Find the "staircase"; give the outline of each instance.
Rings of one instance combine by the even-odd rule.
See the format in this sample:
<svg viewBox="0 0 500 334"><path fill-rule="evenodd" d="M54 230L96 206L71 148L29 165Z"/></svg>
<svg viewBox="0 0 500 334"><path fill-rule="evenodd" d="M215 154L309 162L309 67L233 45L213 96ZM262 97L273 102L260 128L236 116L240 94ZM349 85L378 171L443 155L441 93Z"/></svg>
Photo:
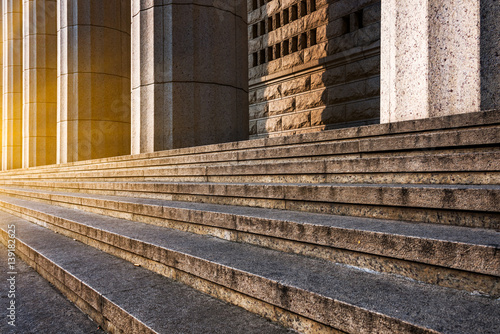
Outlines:
<svg viewBox="0 0 500 334"><path fill-rule="evenodd" d="M0 223L2 243L8 242L7 225L16 224L17 254L63 292L75 304L111 333L282 333L292 331L307 333L500 333L500 111L489 111L469 114L230 143L0 172Z"/></svg>

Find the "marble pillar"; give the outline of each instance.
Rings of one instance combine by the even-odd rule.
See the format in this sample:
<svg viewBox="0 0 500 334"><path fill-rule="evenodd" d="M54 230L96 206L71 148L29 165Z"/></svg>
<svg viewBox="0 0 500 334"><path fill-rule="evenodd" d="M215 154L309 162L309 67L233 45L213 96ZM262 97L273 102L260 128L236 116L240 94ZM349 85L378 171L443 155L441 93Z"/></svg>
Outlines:
<svg viewBox="0 0 500 334"><path fill-rule="evenodd" d="M56 163L57 113L57 7L56 0L24 0L23 13L23 87L23 167L25 168Z"/></svg>
<svg viewBox="0 0 500 334"><path fill-rule="evenodd" d="M2 169L6 170L20 168L22 167L22 72L22 1L18 0L2 0L3 27L3 110Z"/></svg>
<svg viewBox="0 0 500 334"><path fill-rule="evenodd" d="M132 153L150 152L174 148L187 147L248 139L248 81L247 0L185 0L181 2L170 0L164 1L133 1L132 16Z"/></svg>
<svg viewBox="0 0 500 334"><path fill-rule="evenodd" d="M130 0L57 0L59 16L57 30L58 58L57 78L58 82L58 112L57 145L58 149L57 162L61 163L130 154L130 59L131 55L130 36Z"/></svg>
<svg viewBox="0 0 500 334"><path fill-rule="evenodd" d="M381 78L381 122L384 123L479 111L481 100L480 57L480 29L479 18L480 8L478 0L382 0L382 24L381 41L382 45Z"/></svg>

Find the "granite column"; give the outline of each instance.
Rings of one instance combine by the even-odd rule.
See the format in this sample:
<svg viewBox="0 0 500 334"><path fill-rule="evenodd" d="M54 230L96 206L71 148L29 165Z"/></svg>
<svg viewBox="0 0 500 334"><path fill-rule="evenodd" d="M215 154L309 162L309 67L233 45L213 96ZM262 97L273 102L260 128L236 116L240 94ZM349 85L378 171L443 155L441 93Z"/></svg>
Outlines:
<svg viewBox="0 0 500 334"><path fill-rule="evenodd" d="M475 0L383 0L382 5L382 28L381 97L381 122L384 123L479 111L481 102L480 55L480 3Z"/></svg>
<svg viewBox="0 0 500 334"><path fill-rule="evenodd" d="M59 14L57 35L58 51L58 117L57 139L58 155L56 160L60 163L130 154L130 14L131 0L58 0Z"/></svg>
<svg viewBox="0 0 500 334"><path fill-rule="evenodd" d="M247 0L188 0L180 2L169 0L161 2L133 1L132 20L132 153L150 152L174 148L187 147L248 139L248 81Z"/></svg>
<svg viewBox="0 0 500 334"><path fill-rule="evenodd" d="M57 113L57 7L56 0L24 0L23 15L23 35L24 39L23 48L23 78L24 86L23 97L24 101L23 108L23 164L25 168L56 163Z"/></svg>

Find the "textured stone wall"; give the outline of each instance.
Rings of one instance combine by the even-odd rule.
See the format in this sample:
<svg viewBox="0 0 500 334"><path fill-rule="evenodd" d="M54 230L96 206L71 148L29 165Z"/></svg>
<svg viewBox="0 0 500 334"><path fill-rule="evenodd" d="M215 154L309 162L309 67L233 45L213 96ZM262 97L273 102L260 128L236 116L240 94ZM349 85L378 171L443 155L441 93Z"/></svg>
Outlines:
<svg viewBox="0 0 500 334"><path fill-rule="evenodd" d="M267 136L277 136L322 130L332 128L378 122L380 105L380 0L248 0L248 18L250 94L250 134L252 138Z"/></svg>

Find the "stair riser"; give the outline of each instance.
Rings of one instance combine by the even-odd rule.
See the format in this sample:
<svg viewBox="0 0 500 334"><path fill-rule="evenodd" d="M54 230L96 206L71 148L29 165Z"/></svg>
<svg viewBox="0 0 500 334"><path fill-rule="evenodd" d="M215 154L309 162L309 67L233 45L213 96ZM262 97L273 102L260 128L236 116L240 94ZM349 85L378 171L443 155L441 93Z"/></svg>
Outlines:
<svg viewBox="0 0 500 334"><path fill-rule="evenodd" d="M244 296L249 296L264 302L308 318L328 326L352 333L359 333L362 328L371 328L380 333L406 332L419 333L436 333L431 331L394 319L340 302L300 289L290 286L286 286L265 278L210 262L205 260L162 248L143 242L74 222L37 212L33 212L35 219L26 215L22 217L36 223L41 221L48 227L52 229L54 224L57 232L79 240L90 245L95 246L93 241L87 240L88 236L94 236L94 240L108 245L104 245L102 251L111 246L124 251L171 268L172 270L186 273L201 279L237 292ZM79 233L71 232L78 229Z"/></svg>
<svg viewBox="0 0 500 334"><path fill-rule="evenodd" d="M76 192L92 194L110 195L180 201L258 207L374 218L391 219L493 229L500 229L500 215L496 204L500 202L499 189L453 189L369 186L332 186L256 185L213 184L139 184L121 183L111 184L66 182L62 183L52 182L33 182L28 184L14 181L9 184L21 187L53 191Z"/></svg>
<svg viewBox="0 0 500 334"><path fill-rule="evenodd" d="M310 256L365 269L402 276L423 282L473 292L477 292L496 298L500 295L500 275L498 271L500 259L494 248L475 246L405 237L339 229L331 229L279 221L240 217L233 215L179 209L175 210L145 205L107 201L99 201L83 198L66 198L65 203L41 196L29 198L41 202L118 218L130 220L205 235L209 235L228 240L248 243L286 252ZM11 212L23 212L24 209L4 202L0 202L3 207ZM21 198L27 198L19 194L9 194ZM299 236L301 240L294 240Z"/></svg>
<svg viewBox="0 0 500 334"><path fill-rule="evenodd" d="M137 319L131 316L117 305L113 303L86 284L76 278L59 266L45 257L41 254L18 239L16 239L16 255L32 267L44 278L52 284L64 295L81 310L85 313L105 330L110 333L135 333L154 334L155 332ZM5 245L7 244L8 236L4 230L0 228L0 241Z"/></svg>
<svg viewBox="0 0 500 334"><path fill-rule="evenodd" d="M369 184L452 184L459 185L500 184L500 173L496 172L466 172L462 173L450 172L441 173L436 172L430 173L405 173L374 173L354 174L350 173L324 174L273 174L273 173L257 175L199 176L200 175L177 176L178 175L168 176L162 174L147 176L118 176L111 172L109 176L103 175L98 176L90 173L86 176L79 175L60 177L46 177L42 175L38 175L34 178L16 178L17 182L29 182L42 180L46 182L61 182L78 180L84 182L209 182L232 183L307 183L316 184L320 183ZM0 184L9 184L11 179L0 180Z"/></svg>

